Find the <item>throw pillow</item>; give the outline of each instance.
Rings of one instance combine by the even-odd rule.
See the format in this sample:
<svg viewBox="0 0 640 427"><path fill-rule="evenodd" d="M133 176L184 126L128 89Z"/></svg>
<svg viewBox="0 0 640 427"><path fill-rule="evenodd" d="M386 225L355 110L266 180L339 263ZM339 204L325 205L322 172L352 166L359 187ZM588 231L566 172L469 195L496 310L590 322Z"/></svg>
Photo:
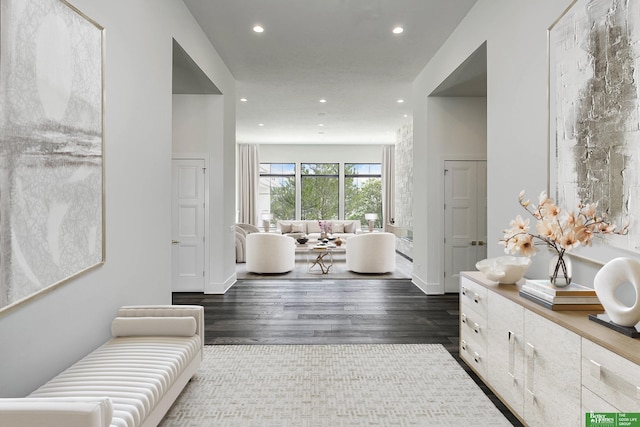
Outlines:
<svg viewBox="0 0 640 427"><path fill-rule="evenodd" d="M184 336L188 337L196 334L196 321L194 317L188 316L186 317L116 317L112 322L112 334L114 337L137 336Z"/></svg>
<svg viewBox="0 0 640 427"><path fill-rule="evenodd" d="M295 223L291 225L291 232L294 233L304 233L305 231L305 227L303 223Z"/></svg>
<svg viewBox="0 0 640 427"><path fill-rule="evenodd" d="M356 232L355 227L355 223L353 222L347 222L349 223L344 223L344 232L347 233L354 233Z"/></svg>
<svg viewBox="0 0 640 427"><path fill-rule="evenodd" d="M309 221L308 224L308 233L320 233L321 231L318 221Z"/></svg>
<svg viewBox="0 0 640 427"><path fill-rule="evenodd" d="M332 225L332 232L335 233L344 233L345 231L345 224L343 223L333 222Z"/></svg>
<svg viewBox="0 0 640 427"><path fill-rule="evenodd" d="M292 232L292 224L290 223L280 223L280 229L283 234L284 234Z"/></svg>

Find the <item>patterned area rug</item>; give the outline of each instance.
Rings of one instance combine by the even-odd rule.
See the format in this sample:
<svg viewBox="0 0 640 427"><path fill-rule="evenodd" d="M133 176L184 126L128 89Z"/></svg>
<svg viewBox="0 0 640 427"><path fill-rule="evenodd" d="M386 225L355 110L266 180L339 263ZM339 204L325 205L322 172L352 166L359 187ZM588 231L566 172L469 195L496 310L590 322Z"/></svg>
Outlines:
<svg viewBox="0 0 640 427"><path fill-rule="evenodd" d="M507 426L511 425L445 349L440 344L424 344L364 345L287 345L205 346L204 362L159 426L243 426Z"/></svg>

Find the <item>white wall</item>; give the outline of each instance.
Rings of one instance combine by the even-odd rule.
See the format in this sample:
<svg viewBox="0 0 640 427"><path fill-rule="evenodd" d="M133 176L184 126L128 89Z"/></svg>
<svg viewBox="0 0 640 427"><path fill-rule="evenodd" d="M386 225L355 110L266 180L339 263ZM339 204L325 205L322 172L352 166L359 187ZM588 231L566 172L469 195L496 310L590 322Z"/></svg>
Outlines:
<svg viewBox="0 0 640 427"><path fill-rule="evenodd" d="M109 338L111 321L118 307L127 304L170 304L170 254L172 123L172 36L176 39L224 93L224 149L219 162L231 161L232 167L222 173L230 186L216 196L226 207L219 215L228 228L233 224L233 149L228 153L235 141L235 81L182 2L171 0L138 0L131 2L112 2L89 0L74 0L74 5L106 28L105 81L105 164L106 264L95 270L9 312L0 315L0 397L21 396L31 391Z"/></svg>
<svg viewBox="0 0 640 427"><path fill-rule="evenodd" d="M440 236L436 224L440 224L439 211L431 205L442 200L442 186L438 178L440 163L448 150L439 143L429 127L434 124L430 117L438 107L428 95L483 43L487 41L487 151L488 173L488 256L496 256L504 252L498 241L509 222L519 211L518 194L523 188L532 196L547 188L547 29L570 4L571 0L514 1L510 0L479 0L448 40L423 70L413 84L414 132L414 282L422 288L435 292L443 287ZM546 273L546 254L540 254L534 258L534 265L530 271L533 276Z"/></svg>

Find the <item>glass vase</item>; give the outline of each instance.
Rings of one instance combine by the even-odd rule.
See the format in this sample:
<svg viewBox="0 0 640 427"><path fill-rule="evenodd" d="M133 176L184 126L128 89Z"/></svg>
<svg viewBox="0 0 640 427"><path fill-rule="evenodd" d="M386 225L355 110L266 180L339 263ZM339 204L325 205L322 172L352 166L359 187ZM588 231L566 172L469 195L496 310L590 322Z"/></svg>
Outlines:
<svg viewBox="0 0 640 427"><path fill-rule="evenodd" d="M571 283L572 275L572 266L570 257L565 257L562 255L557 255L553 256L550 262L549 267L549 276L551 284L557 287L563 287L567 286Z"/></svg>

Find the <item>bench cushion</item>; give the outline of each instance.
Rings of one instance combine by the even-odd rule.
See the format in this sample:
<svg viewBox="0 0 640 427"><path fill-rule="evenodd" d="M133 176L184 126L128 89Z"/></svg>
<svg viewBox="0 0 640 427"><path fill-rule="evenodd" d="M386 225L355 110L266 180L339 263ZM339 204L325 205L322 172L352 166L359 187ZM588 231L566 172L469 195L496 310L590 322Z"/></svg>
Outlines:
<svg viewBox="0 0 640 427"><path fill-rule="evenodd" d="M201 348L200 336L196 335L189 337L118 337L109 341L32 393L30 397L109 397L113 403L112 427L133 427L140 426L182 372L198 353Z"/></svg>

